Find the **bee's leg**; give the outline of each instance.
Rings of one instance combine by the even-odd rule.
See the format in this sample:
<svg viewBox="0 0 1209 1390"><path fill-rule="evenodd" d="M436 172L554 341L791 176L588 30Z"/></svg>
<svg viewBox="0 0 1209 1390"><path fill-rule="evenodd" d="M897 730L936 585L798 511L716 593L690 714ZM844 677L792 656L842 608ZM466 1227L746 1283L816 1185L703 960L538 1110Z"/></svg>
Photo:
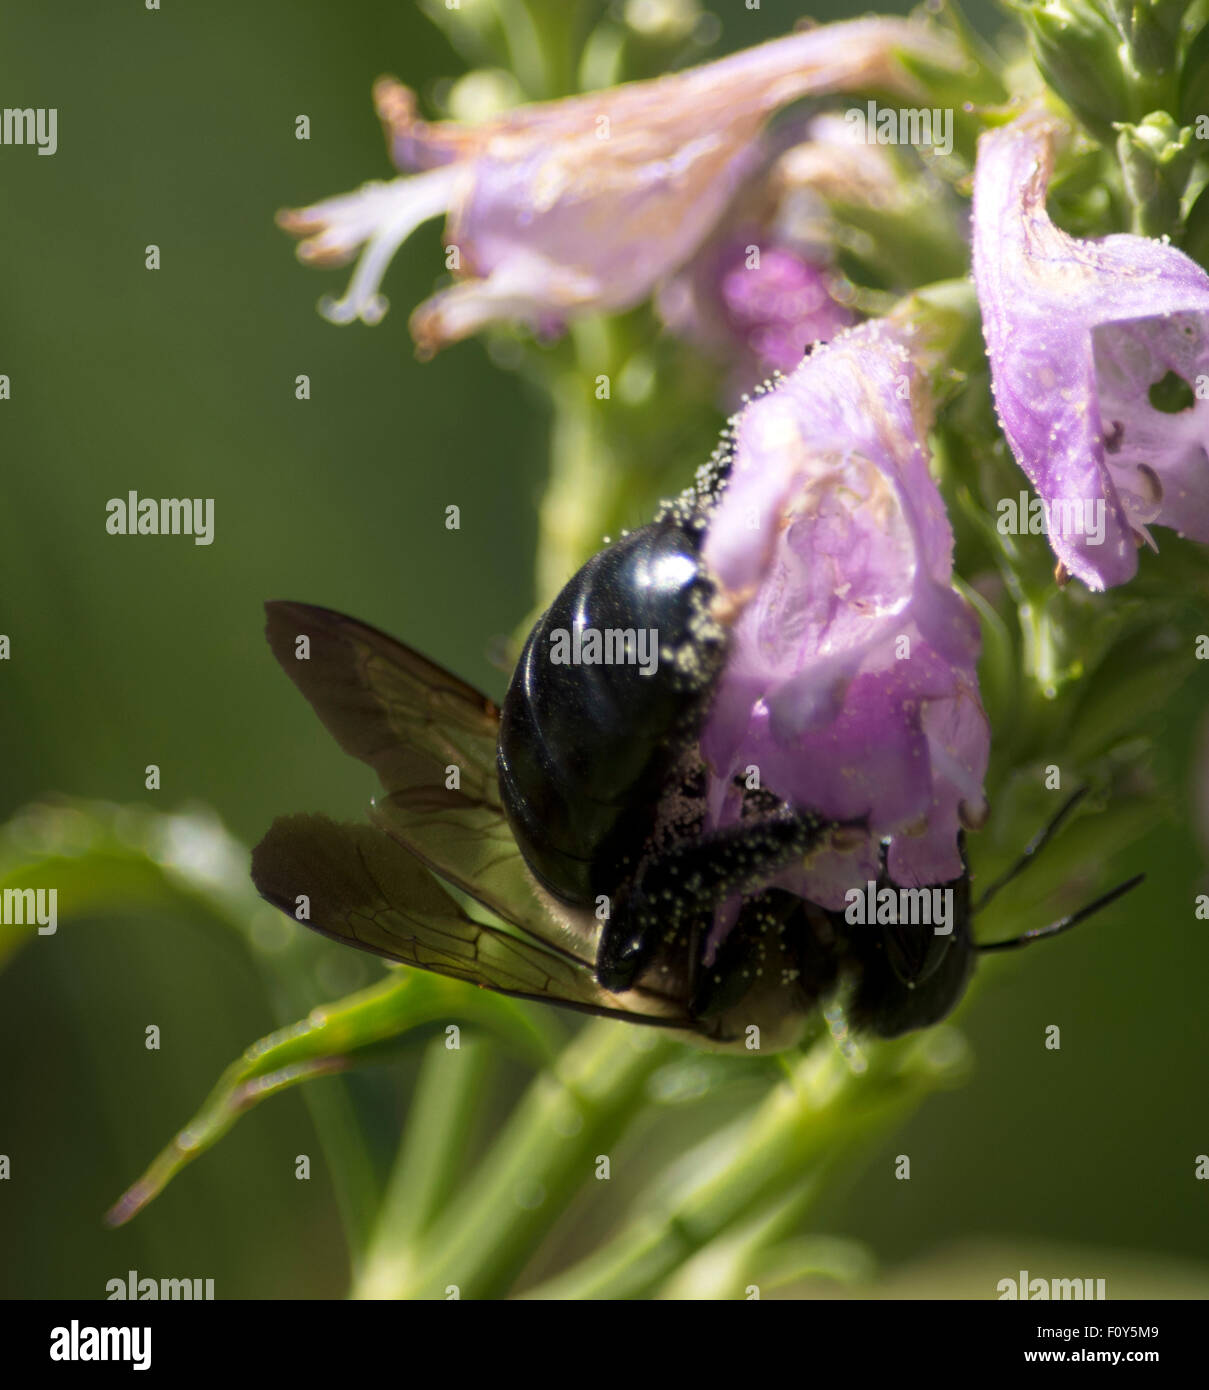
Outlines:
<svg viewBox="0 0 1209 1390"><path fill-rule="evenodd" d="M643 862L626 892L610 905L597 950L596 975L602 986L614 992L630 988L660 945L687 927L694 936L690 982L694 987L699 975L701 956L714 909L731 895L751 893L786 866L820 846L833 830L864 823L842 823L785 808L768 816L752 818L667 847Z"/></svg>

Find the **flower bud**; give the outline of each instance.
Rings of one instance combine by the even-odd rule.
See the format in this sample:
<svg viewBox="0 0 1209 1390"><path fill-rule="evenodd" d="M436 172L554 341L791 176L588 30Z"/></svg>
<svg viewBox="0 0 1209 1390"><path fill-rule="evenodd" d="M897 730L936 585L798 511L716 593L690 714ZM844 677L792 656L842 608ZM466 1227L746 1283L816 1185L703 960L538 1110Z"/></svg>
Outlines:
<svg viewBox="0 0 1209 1390"><path fill-rule="evenodd" d="M1093 0L1024 0L1015 7L1029 35L1033 56L1045 80L1094 134L1109 140L1113 122L1129 118L1131 111L1129 85L1122 63L1122 39L1116 27Z"/></svg>
<svg viewBox="0 0 1209 1390"><path fill-rule="evenodd" d="M1137 125L1120 123L1117 150L1134 213L1133 230L1141 235L1159 236L1179 225L1182 201L1195 156L1190 127L1179 129L1172 117L1165 112L1154 112Z"/></svg>

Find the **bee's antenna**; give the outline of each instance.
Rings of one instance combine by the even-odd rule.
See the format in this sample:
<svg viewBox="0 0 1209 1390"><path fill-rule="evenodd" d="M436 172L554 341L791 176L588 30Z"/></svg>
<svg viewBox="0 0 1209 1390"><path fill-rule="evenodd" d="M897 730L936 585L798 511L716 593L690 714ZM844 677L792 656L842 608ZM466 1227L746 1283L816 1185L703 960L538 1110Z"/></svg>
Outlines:
<svg viewBox="0 0 1209 1390"><path fill-rule="evenodd" d="M1089 789L1085 784L1074 792L1051 819L1026 847L1017 861L979 896L971 911L971 916L985 908L998 892L1017 877L1031 862L1063 825L1075 808L1087 794Z"/></svg>
<svg viewBox="0 0 1209 1390"><path fill-rule="evenodd" d="M1140 884L1145 879L1145 874L1139 874L1120 884L1096 900L1073 914L1046 926L1029 931L1018 937L998 942L978 945L975 949L981 953L1001 951L1017 948L1030 944L1034 941L1054 936L1068 930L1109 905Z"/></svg>

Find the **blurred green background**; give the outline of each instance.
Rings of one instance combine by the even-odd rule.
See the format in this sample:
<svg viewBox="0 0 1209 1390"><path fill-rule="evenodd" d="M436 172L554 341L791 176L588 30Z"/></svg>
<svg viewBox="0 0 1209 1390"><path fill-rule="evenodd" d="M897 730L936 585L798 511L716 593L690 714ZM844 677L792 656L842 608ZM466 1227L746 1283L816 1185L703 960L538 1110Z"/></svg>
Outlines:
<svg viewBox="0 0 1209 1390"><path fill-rule="evenodd" d="M0 629L13 641L11 660L0 663L0 817L50 791L173 810L194 803L212 806L239 838L253 844L276 813L304 809L355 819L371 794L370 773L343 756L278 670L262 638L261 601L286 596L338 608L382 626L499 696L504 676L486 658L530 605L536 504L544 477L546 417L523 381L493 367L479 342L420 365L413 358L405 317L442 276L438 224L429 224L397 259L384 282L395 309L378 329L332 327L314 312L317 298L347 279L301 269L272 215L390 173L369 87L391 71L425 93L463 61L410 2L125 3L8 7L0 39L0 105L59 108L59 150L53 159L1 146L4 319L0 371L12 378L12 400L0 404ZM1066 940L987 970L988 979L964 1020L978 1063L972 1082L934 1100L877 1152L826 1213L825 1228L864 1239L891 1271L960 1242L991 1243L1007 1254L959 1289L978 1297L1047 1244L1195 1260L1209 1248L1209 1184L1193 1180L1195 1155L1208 1151L1204 926L1193 921L1192 897L1205 889L1205 854L1192 825L1189 776L1208 676L1194 677L1165 713L1160 760L1180 788L1176 819L1156 828L1120 871L1146 868L1150 881L1126 908ZM105 1231L100 1214L187 1118L228 1061L275 1024L259 975L237 940L195 918L121 916L62 928L29 944L0 975L0 1153L11 1155L12 1179L0 1184L0 1292L7 1296L103 1296L105 1281L136 1268L142 1275L215 1278L219 1297L334 1296L346 1290L348 1270L336 1207L321 1161L308 1184L294 1180L294 1155L319 1153L306 1108L297 1092L255 1111L128 1228ZM105 533L105 501L128 493L215 498L216 539L209 548L178 538L131 539ZM416 1055L353 1077L348 1083L383 1169L398 1135ZM765 0L759 12L735 0L714 5L723 25L717 52L786 32L799 6ZM318 1001L373 979L378 966L337 946L317 951L314 996ZM912 1181L893 1181L893 1155L912 1155ZM144 790L143 767L162 767L162 790ZM1060 1023L1064 1047L1043 1048L1044 1027ZM461 506L462 530L443 527L444 506ZM144 247L161 247L162 270L144 269ZM162 1029L160 1051L144 1049L144 1027ZM295 400L294 378L307 373L313 397ZM812 5L815 18L841 17L841 5ZM1141 1269L1133 1254L1114 1256L1111 1268ZM294 138L300 113L311 120L309 142Z"/></svg>

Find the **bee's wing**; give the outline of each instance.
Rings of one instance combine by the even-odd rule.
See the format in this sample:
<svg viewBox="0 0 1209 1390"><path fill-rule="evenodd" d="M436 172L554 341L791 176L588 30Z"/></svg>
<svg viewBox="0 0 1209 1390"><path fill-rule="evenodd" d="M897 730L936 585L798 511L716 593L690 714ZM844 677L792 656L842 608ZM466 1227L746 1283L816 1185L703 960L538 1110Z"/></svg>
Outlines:
<svg viewBox="0 0 1209 1390"><path fill-rule="evenodd" d="M267 602L267 640L282 667L306 697L343 750L371 765L388 793L445 789L447 767L458 767L461 787L447 796L449 805L470 804L500 807L496 765L496 741L500 713L492 701L456 677L380 631L335 611L295 602Z"/></svg>
<svg viewBox="0 0 1209 1390"><path fill-rule="evenodd" d="M387 794L371 808L371 819L438 874L497 914L550 945L557 939L575 961L591 959L591 942L552 920L535 896L500 803L496 759L499 710L486 696L379 630L330 610L294 602L266 603L268 640L277 659L344 750L372 766Z"/></svg>
<svg viewBox="0 0 1209 1390"><path fill-rule="evenodd" d="M588 964L571 959L560 950L471 919L418 860L380 830L368 825L339 824L317 814L279 817L252 853L252 878L261 896L294 918L301 898L308 900L308 925L324 934L391 959L521 998L558 1003L589 1013L676 1028L694 1027L682 1005L644 990L630 991L623 1001L599 987Z"/></svg>

